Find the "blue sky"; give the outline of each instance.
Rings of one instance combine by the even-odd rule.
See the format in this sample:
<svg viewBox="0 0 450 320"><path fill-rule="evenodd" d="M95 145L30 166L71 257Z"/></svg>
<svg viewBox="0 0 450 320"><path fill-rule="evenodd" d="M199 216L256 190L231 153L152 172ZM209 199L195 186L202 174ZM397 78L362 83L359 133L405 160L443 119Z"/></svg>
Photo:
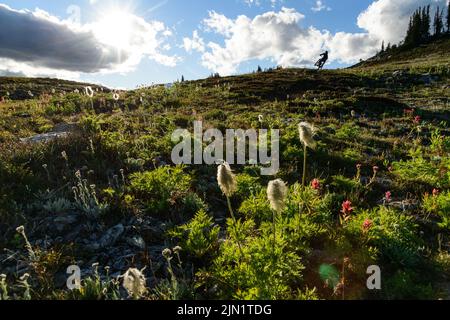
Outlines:
<svg viewBox="0 0 450 320"><path fill-rule="evenodd" d="M85 26L104 20L106 15L113 11L127 12L134 16L142 18L149 23L157 21L163 25L155 39L165 39L157 43L151 41L140 56L124 70L97 70L88 72L72 70L70 76L60 75L64 77L75 77L80 80L97 82L113 87L132 88L140 84L173 82L183 75L187 79L203 78L216 71L228 74L243 73L255 70L257 66L268 67L278 65L308 66L321 50L327 49L331 51L329 68L344 67L360 59L370 56L383 40L399 40L403 35L405 27L393 29L395 25L394 21L390 31L383 21L384 9L389 1L398 2L400 7L404 6L404 10L399 9L395 12L402 21L409 15L411 10L426 2L418 0L324 0L320 2L313 0L261 0L257 1L243 0L140 0L124 1L102 0L59 0L29 0L25 1L0 0L0 2L15 10L26 9L33 13L38 8L61 21L74 17L67 12L70 7L76 6L80 9L79 24ZM193 39L194 30L202 41L202 49L186 50L185 39ZM118 35L123 33L120 27L121 20L105 29ZM258 43L259 32L273 37L273 43ZM19 61L33 67L40 67L41 58L30 61ZM220 31L220 17L230 24L230 29ZM216 13L215 19L219 24L205 22L212 12ZM264 29L266 24L276 21L280 26L273 29ZM54 70L58 77L58 69L48 63L45 70ZM248 20L237 21L237 16L246 16ZM366 11L366 16L358 22L358 16ZM265 17L264 23L257 21L256 17ZM208 46L212 42L217 44L216 50ZM10 63L9 73L16 64ZM370 4L376 4L376 8L369 9ZM137 46L132 51L140 51L141 47ZM292 42L299 41L298 45L292 46ZM143 39L150 39L144 32ZM273 15L263 16L271 11ZM388 19L395 21L395 15ZM31 75L41 75L37 71ZM251 50L258 45L260 49ZM253 34L243 37L248 32ZM163 58L155 58L155 54ZM135 32L134 26L130 32ZM150 29L155 25L148 25ZM354 51L360 51L359 55Z"/></svg>

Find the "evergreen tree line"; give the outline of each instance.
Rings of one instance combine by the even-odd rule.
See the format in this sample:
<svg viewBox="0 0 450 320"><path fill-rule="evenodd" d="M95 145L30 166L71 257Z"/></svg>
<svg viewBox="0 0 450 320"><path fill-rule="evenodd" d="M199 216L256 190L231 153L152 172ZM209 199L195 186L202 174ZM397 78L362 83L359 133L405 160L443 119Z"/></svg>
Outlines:
<svg viewBox="0 0 450 320"><path fill-rule="evenodd" d="M444 21L445 8L441 8L438 6L432 20L431 13L431 5L423 7L419 7L410 18L410 20L405 39L401 45L402 46L410 47L418 45L427 41L435 37L440 37L446 33L450 33L450 5L447 6L447 13ZM386 52L396 48L396 45L393 46L389 43L386 48L383 40L381 52Z"/></svg>

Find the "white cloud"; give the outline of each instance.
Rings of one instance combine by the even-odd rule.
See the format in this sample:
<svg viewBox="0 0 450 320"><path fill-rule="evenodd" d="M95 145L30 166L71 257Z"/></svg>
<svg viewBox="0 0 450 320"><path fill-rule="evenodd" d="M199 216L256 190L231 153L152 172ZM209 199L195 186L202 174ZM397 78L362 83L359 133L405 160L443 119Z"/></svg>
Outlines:
<svg viewBox="0 0 450 320"><path fill-rule="evenodd" d="M42 67L39 67L33 64L18 62L8 58L0 58L0 76L17 76L26 77L24 76L33 77L51 77L58 78L62 79L75 80L79 79L79 72L74 72L54 69Z"/></svg>
<svg viewBox="0 0 450 320"><path fill-rule="evenodd" d="M230 19L225 16L214 11L209 11L209 17L205 19L204 19L203 23L205 26L207 31L218 33L218 34L226 36L230 36L233 26L234 28L234 23L232 19Z"/></svg>
<svg viewBox="0 0 450 320"><path fill-rule="evenodd" d="M331 8L324 3L324 2L320 0L316 0L315 6L311 8L312 11L316 12L325 11L323 10L330 11L331 11Z"/></svg>
<svg viewBox="0 0 450 320"><path fill-rule="evenodd" d="M402 40L406 34L410 16L420 6L424 6L432 4L432 10L438 5L442 7L446 5L448 0L376 0L366 10L359 15L357 23L360 28L367 30L367 32L373 36L386 41L386 42L397 43Z"/></svg>
<svg viewBox="0 0 450 320"><path fill-rule="evenodd" d="M172 33L161 22L145 20L132 14L120 13L126 21L121 21L120 25L115 26L115 21L102 26L100 21L91 24L79 25L67 20L61 20L45 11L38 9L33 11L25 10L15 10L5 5L0 4L0 58L3 62L0 66L1 73L23 73L30 76L41 75L62 75L72 78L78 73L117 72L124 72L132 70L138 65L143 58L148 58L165 65L174 66L180 59L175 56L169 56L162 53L167 39ZM120 46L114 46L116 41L122 41Z"/></svg>
<svg viewBox="0 0 450 320"><path fill-rule="evenodd" d="M190 38L185 37L183 40L183 46L182 46L188 53L192 53L193 51L204 52L205 50L205 44L203 39L199 36L198 31L199 30L195 30L193 33L192 39Z"/></svg>
<svg viewBox="0 0 450 320"><path fill-rule="evenodd" d="M282 0L244 0L245 3L250 6L261 6L261 2L262 2L266 1L269 2L272 7L274 7L279 3L284 1Z"/></svg>

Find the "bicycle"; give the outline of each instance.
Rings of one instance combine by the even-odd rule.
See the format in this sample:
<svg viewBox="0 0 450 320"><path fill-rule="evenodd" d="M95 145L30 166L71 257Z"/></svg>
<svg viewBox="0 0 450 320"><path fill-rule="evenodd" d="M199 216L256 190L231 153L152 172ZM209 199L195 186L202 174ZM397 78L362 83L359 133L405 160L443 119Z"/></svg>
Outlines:
<svg viewBox="0 0 450 320"><path fill-rule="evenodd" d="M316 68L317 66L318 68L318 70L322 70L326 62L326 60L320 59L315 63Z"/></svg>

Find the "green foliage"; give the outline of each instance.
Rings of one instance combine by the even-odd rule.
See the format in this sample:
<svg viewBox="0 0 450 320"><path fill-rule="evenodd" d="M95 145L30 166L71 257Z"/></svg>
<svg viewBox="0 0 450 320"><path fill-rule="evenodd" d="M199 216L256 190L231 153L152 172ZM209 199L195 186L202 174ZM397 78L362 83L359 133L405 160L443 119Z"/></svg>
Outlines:
<svg viewBox="0 0 450 320"><path fill-rule="evenodd" d="M146 206L149 213L161 213L178 203L185 197L189 190L191 185L191 177L183 171L183 167L167 167L161 167L156 170L133 174L130 178L130 191L142 200Z"/></svg>
<svg viewBox="0 0 450 320"><path fill-rule="evenodd" d="M254 232L251 220L234 227L233 222L229 221L228 228L237 228L240 239L245 239L245 244L240 249L235 238L225 241L221 247L219 256L214 260L210 270L200 272L198 276L206 280L213 281L217 284L216 297L250 300L261 299L286 299L294 295L292 287L301 282L302 271L304 267L299 256L294 252L288 249L287 244L282 237L278 237L274 248L271 233L264 233L257 237L250 237Z"/></svg>
<svg viewBox="0 0 450 320"><path fill-rule="evenodd" d="M355 123L351 122L347 122L340 128L336 131L336 137L340 139L346 139L353 140L359 137L361 133L359 128Z"/></svg>
<svg viewBox="0 0 450 320"><path fill-rule="evenodd" d="M381 206L380 208L362 212L352 219L345 228L351 233L356 236L365 240L369 246L373 246L379 251L381 259L396 268L401 267L417 267L421 261L420 248L423 244L422 240L418 236L418 227L411 217L402 214L395 210ZM372 225L366 232L363 226L366 221L370 221Z"/></svg>
<svg viewBox="0 0 450 320"><path fill-rule="evenodd" d="M447 230L450 230L450 191L446 192L435 195L425 195L423 202L423 207L426 213L436 215L440 217L441 221L439 224L439 226Z"/></svg>
<svg viewBox="0 0 450 320"><path fill-rule="evenodd" d="M215 225L213 219L207 214L205 210L200 210L190 222L184 225L178 227L170 233L171 236L178 240L184 251L198 259L208 256L214 256L218 247L219 233L220 229L219 226Z"/></svg>
<svg viewBox="0 0 450 320"><path fill-rule="evenodd" d="M407 181L417 181L433 187L444 188L450 187L450 158L448 155L448 138L442 138L433 134L431 147L427 148L420 147L415 149L411 149L409 153L412 160L396 162L393 164L394 172L401 178Z"/></svg>

